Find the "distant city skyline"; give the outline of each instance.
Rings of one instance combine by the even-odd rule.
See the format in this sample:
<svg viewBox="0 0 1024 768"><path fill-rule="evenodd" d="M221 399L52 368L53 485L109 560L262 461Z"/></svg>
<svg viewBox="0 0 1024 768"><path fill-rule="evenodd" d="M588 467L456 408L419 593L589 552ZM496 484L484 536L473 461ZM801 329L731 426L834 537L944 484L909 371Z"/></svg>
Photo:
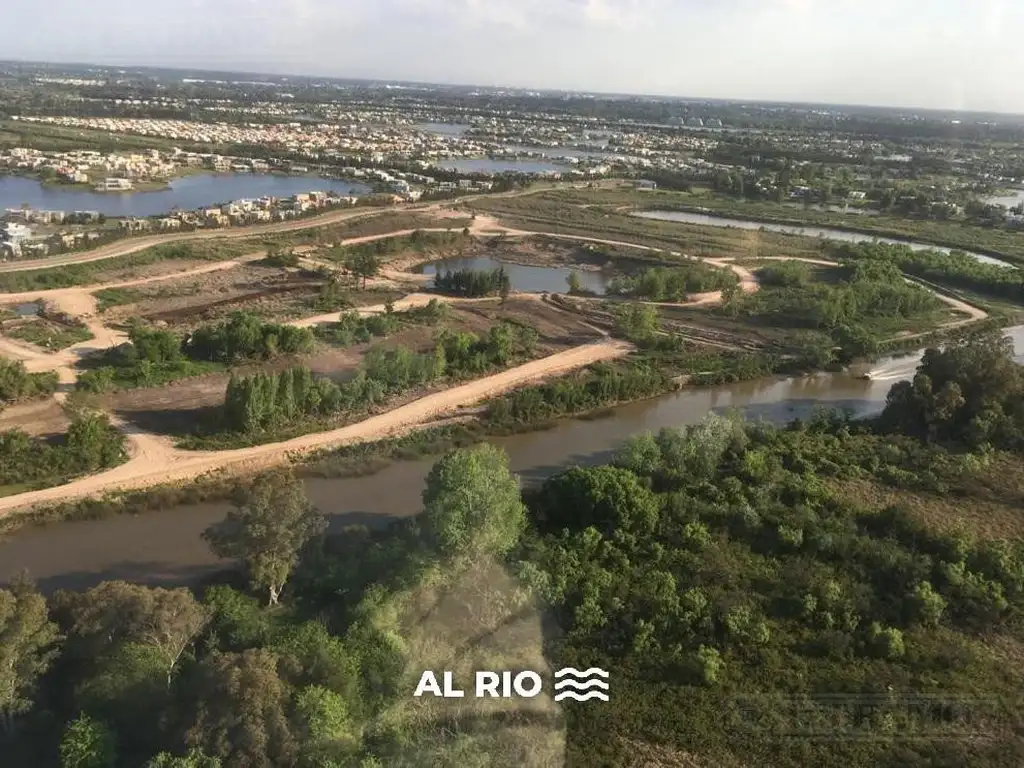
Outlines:
<svg viewBox="0 0 1024 768"><path fill-rule="evenodd" d="M787 0L381 0L280 0L274 4L250 0L150 0L144 4L131 0L50 0L44 15L35 0L6 0L0 18L0 49L4 58L117 66L143 66L466 85L737 100L818 103L1024 114L1024 49L1014 39L1014 30L1024 29L1024 3L1001 0Z"/></svg>

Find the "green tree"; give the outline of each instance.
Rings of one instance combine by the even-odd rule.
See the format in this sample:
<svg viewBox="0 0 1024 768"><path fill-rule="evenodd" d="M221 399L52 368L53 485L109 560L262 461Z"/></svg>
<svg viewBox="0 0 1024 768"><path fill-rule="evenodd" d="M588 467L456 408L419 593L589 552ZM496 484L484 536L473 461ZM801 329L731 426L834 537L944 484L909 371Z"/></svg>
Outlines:
<svg viewBox="0 0 1024 768"><path fill-rule="evenodd" d="M938 625L947 605L945 599L935 590L930 582L925 581L916 585L913 591L909 596L912 613L915 619L925 626L934 627Z"/></svg>
<svg viewBox="0 0 1024 768"><path fill-rule="evenodd" d="M133 642L152 648L161 666L168 689L178 662L211 618L209 609L197 601L191 592L184 588L173 589L151 588L119 581L103 583L85 592L77 593L58 593L53 602L68 616L69 635L83 656L99 656L118 643Z"/></svg>
<svg viewBox="0 0 1024 768"><path fill-rule="evenodd" d="M347 270L353 275L362 280L362 286L365 291L367 279L374 277L379 273L380 267L380 261L376 253L364 248L359 248L347 256L344 263Z"/></svg>
<svg viewBox="0 0 1024 768"><path fill-rule="evenodd" d="M107 726L83 713L67 726L59 747L61 768L113 768L116 763L116 752L113 734Z"/></svg>
<svg viewBox="0 0 1024 768"><path fill-rule="evenodd" d="M325 687L313 685L302 689L296 697L295 708L303 733L303 740L307 750L314 753L326 753L341 742L349 742L353 739L352 726L346 702L341 695Z"/></svg>
<svg viewBox="0 0 1024 768"><path fill-rule="evenodd" d="M460 449L447 454L434 465L427 478L423 496L425 525L430 536L442 552L450 556L504 555L515 546L525 527L525 508L521 500L518 479L509 471L507 455L500 449L487 443L465 449Z"/></svg>
<svg viewBox="0 0 1024 768"><path fill-rule="evenodd" d="M702 645L698 649L695 655L695 665L698 673L704 685L711 686L718 682L720 675L723 670L725 665L721 655L716 648Z"/></svg>
<svg viewBox="0 0 1024 768"><path fill-rule="evenodd" d="M547 524L557 529L582 530L591 526L609 537L617 530L649 534L655 530L659 519L660 505L657 496L630 471L616 467L602 466L586 468L575 467L546 481L538 496L538 506Z"/></svg>
<svg viewBox="0 0 1024 768"><path fill-rule="evenodd" d="M659 326L659 317L657 309L650 305L635 303L625 303L616 310L615 328L624 337L631 340L647 340L655 335Z"/></svg>
<svg viewBox="0 0 1024 768"><path fill-rule="evenodd" d="M582 289L582 285L580 277L576 270L571 270L567 278L568 289L570 294L578 294Z"/></svg>
<svg viewBox="0 0 1024 768"><path fill-rule="evenodd" d="M276 655L265 650L251 649L239 654L214 653L204 660L197 672L194 716L185 736L188 746L220 759L225 768L270 768L294 764L298 749L287 715L289 697L287 687L278 675Z"/></svg>
<svg viewBox="0 0 1024 768"><path fill-rule="evenodd" d="M270 605L275 605L303 546L326 529L326 520L308 501L301 482L289 471L277 471L260 477L247 489L240 489L236 495L235 506L224 522L208 528L203 535L214 553L220 557L238 560L244 566L253 589L267 590Z"/></svg>
<svg viewBox="0 0 1024 768"><path fill-rule="evenodd" d="M80 413L74 417L68 429L66 446L67 452L77 471L89 471L114 466L127 458L123 445L123 436L111 424L105 413Z"/></svg>
<svg viewBox="0 0 1024 768"><path fill-rule="evenodd" d="M146 763L145 768L221 768L222 764L218 758L205 756L201 750L191 750L187 755L177 756L167 752L163 752L155 756Z"/></svg>
<svg viewBox="0 0 1024 768"><path fill-rule="evenodd" d="M60 638L57 625L50 621L46 601L27 578L17 577L11 584L9 589L0 589L0 715L5 728L12 729L14 717L29 710L38 679L50 666L57 654L57 644Z"/></svg>
<svg viewBox="0 0 1024 768"><path fill-rule="evenodd" d="M904 637L902 631L896 628L882 626L879 622L873 622L869 631L869 642L871 651L879 657L893 660L901 658L905 653Z"/></svg>

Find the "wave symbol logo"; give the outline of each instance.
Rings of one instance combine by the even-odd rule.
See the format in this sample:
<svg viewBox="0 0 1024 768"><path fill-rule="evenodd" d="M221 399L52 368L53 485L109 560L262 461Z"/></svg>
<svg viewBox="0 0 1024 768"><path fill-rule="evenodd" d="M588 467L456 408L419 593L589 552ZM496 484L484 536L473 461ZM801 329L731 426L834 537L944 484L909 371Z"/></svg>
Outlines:
<svg viewBox="0 0 1024 768"><path fill-rule="evenodd" d="M578 701L585 701L596 699L607 702L609 698L607 693L609 686L607 680L609 676L608 672L595 667L581 671L571 667L566 667L555 672L554 701L558 702L564 699L572 699Z"/></svg>

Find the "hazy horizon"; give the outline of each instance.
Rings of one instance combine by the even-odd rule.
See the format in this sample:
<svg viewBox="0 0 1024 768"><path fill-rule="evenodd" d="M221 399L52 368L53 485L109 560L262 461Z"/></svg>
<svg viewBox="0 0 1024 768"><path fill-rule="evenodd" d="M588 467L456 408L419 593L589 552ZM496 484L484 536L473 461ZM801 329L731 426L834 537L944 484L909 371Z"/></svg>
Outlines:
<svg viewBox="0 0 1024 768"><path fill-rule="evenodd" d="M42 18L34 1L9 0L0 37L4 58L57 64L185 69L301 77L319 77L678 98L797 103L1010 114L1024 114L1024 52L1013 39L1013 30L1024 28L1024 5L1002 0L936 0L925 8L910 0L763 0L573 0L380 0L372 5L340 0L284 0L271 6L252 0L152 0L144 5L127 0L100 0L85 7L74 0L53 0ZM32 24L33 35L24 35L25 24Z"/></svg>

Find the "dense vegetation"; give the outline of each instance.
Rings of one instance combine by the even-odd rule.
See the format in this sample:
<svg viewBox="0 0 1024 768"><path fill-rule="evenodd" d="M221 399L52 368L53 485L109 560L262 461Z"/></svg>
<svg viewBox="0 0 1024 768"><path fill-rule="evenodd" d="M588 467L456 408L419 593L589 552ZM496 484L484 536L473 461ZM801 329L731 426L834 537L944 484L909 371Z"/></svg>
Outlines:
<svg viewBox="0 0 1024 768"><path fill-rule="evenodd" d="M330 535L293 476L278 472L240 487L231 514L204 534L214 552L238 563L240 580L196 589L153 589L117 582L44 598L23 580L0 592L0 659L5 659L0 748L11 766L203 766L210 768L518 765L683 765L874 768L1016 765L1024 760L1018 711L1024 600L1024 542L976 535L946 518L940 526L923 522L950 495L1000 492L996 477L1021 459L986 447L964 452L956 424L971 428L967 416L1011 400L1009 352L989 337L930 354L919 376L960 382L964 411L926 441L902 432L888 412L877 424L850 422L831 413L781 428L711 414L695 427L637 436L621 448L610 465L567 469L522 495L501 451L488 444L447 454L429 473L420 516L374 532L356 527ZM567 665L609 669L612 702L551 705L549 675L542 696L530 701L413 699L423 669L452 670L461 681L475 669L555 669ZM912 507L850 492L864 487L897 490ZM1004 503L1012 507L1020 491L1011 480Z"/></svg>
<svg viewBox="0 0 1024 768"><path fill-rule="evenodd" d="M538 423L569 415L582 413L660 394L670 388L671 382L664 374L649 365L638 363L621 370L606 364L597 364L575 377L559 379L550 383L521 388L489 402L487 418L492 424L502 425Z"/></svg>
<svg viewBox="0 0 1024 768"><path fill-rule="evenodd" d="M971 291L982 295L1009 300L1024 305L1024 269L986 263L958 250L947 254L936 250L914 250L908 246L873 243L862 243L857 245L847 244L837 245L833 250L833 255L850 264L866 261L871 261L895 264L903 272L944 286Z"/></svg>
<svg viewBox="0 0 1024 768"><path fill-rule="evenodd" d="M135 387L156 386L177 379L219 370L224 366L254 360L268 360L280 355L294 355L310 351L315 343L311 330L266 322L249 313L236 312L226 321L201 326L191 333L181 336L173 332L135 324L129 331L130 343L95 356L90 362L92 368L79 377L77 386L87 391L102 392L115 387Z"/></svg>
<svg viewBox="0 0 1024 768"><path fill-rule="evenodd" d="M105 415L82 413L73 418L66 434L59 441L53 442L31 436L18 429L0 432L0 486L15 486L19 490L56 485L76 476L115 466L127 459L121 433L111 426Z"/></svg>
<svg viewBox="0 0 1024 768"><path fill-rule="evenodd" d="M511 288L510 280L503 267L492 270L475 270L471 269L447 270L435 274L434 285L435 289L441 292L466 297L483 297L496 294L507 295Z"/></svg>
<svg viewBox="0 0 1024 768"><path fill-rule="evenodd" d="M763 289L753 294L731 293L715 311L730 318L742 319L760 326L791 329L805 335L803 356L812 367L823 367L836 360L845 363L857 358L871 357L899 334L934 332L948 316L941 301L925 288L907 281L893 262L859 259L816 275L817 268L798 262L775 262L759 268L756 272Z"/></svg>
<svg viewBox="0 0 1024 768"><path fill-rule="evenodd" d="M33 373L28 373L23 362L0 358L0 407L36 397L51 394L56 390L58 383L57 374L53 372Z"/></svg>
<svg viewBox="0 0 1024 768"><path fill-rule="evenodd" d="M710 292L729 289L738 285L738 278L732 271L713 267L698 261L683 266L663 267L655 267L642 270L635 275L613 279L608 288L608 294L626 295L651 301L666 302L684 302L689 294Z"/></svg>
<svg viewBox="0 0 1024 768"><path fill-rule="evenodd" d="M345 347L368 342L375 338L384 338L408 326L420 324L435 325L443 321L450 313L450 307L434 298L425 306L402 311L394 311L388 304L384 313L364 316L355 311L342 312L337 322L316 326L313 331L316 338L334 346Z"/></svg>
<svg viewBox="0 0 1024 768"><path fill-rule="evenodd" d="M269 440L310 430L319 420L365 412L389 398L446 378L453 380L479 376L496 367L503 367L532 354L537 332L504 322L492 328L485 337L441 329L432 350L420 354L403 346L389 347L377 346L368 350L359 369L353 377L340 383L326 378L314 379L308 367L295 367L276 374L262 372L244 376L233 375L228 384L219 430L245 435L247 440Z"/></svg>
<svg viewBox="0 0 1024 768"><path fill-rule="evenodd" d="M971 334L941 349L927 349L913 381L897 383L890 391L881 424L895 432L912 435L924 440L959 443L974 449L994 447L1018 451L1024 448L1024 377L1021 366L1014 362L1012 341L998 333Z"/></svg>

